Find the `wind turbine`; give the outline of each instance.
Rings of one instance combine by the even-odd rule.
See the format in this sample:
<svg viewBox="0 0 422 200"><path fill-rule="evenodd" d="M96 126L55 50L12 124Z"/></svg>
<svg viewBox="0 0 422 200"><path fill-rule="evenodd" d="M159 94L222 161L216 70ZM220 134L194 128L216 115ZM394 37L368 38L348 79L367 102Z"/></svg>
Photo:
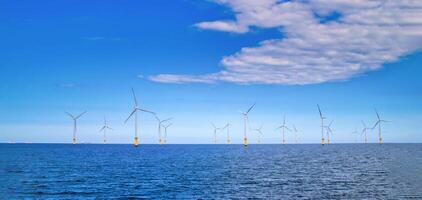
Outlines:
<svg viewBox="0 0 422 200"><path fill-rule="evenodd" d="M135 93L132 87L132 92L134 100L134 107L132 112L129 116L125 121L125 124L134 114L135 118L135 132L134 145L136 148L139 144L138 135L138 111L145 112L153 114L155 114L156 113L143 109L139 108Z"/></svg>
<svg viewBox="0 0 422 200"><path fill-rule="evenodd" d="M103 131L103 143L106 144L106 131L107 129L112 130L113 130L110 126L109 128L107 121L105 117L104 118L104 126L99 130L100 132Z"/></svg>
<svg viewBox="0 0 422 200"><path fill-rule="evenodd" d="M327 133L327 144L330 144L330 134L332 134L332 130L331 127L333 120L328 124L330 125L326 126L325 126Z"/></svg>
<svg viewBox="0 0 422 200"><path fill-rule="evenodd" d="M320 107L317 103L318 110L320 115L321 121L321 132L322 136L321 143L323 146L325 142L324 141L324 119L326 119L323 115L321 111Z"/></svg>
<svg viewBox="0 0 422 200"><path fill-rule="evenodd" d="M167 142L167 128L171 126L172 124L173 123L169 123L171 124L163 125L164 129L164 139L163 143L166 144Z"/></svg>
<svg viewBox="0 0 422 200"><path fill-rule="evenodd" d="M375 108L375 112L377 116L377 121L374 125L372 129L374 129L378 124L379 134L379 144L383 144L383 141L381 133L381 123L385 122L389 122L388 121L381 119L376 109Z"/></svg>
<svg viewBox="0 0 422 200"><path fill-rule="evenodd" d="M285 129L289 130L287 131L292 131L284 124L286 124L285 115L284 117L283 124L277 128L276 129L276 130L281 129L282 129L282 144L285 144Z"/></svg>
<svg viewBox="0 0 422 200"><path fill-rule="evenodd" d="M298 131L293 123L292 128L293 126L293 130L295 134L295 142L297 145L298 141L298 133L297 135Z"/></svg>
<svg viewBox="0 0 422 200"><path fill-rule="evenodd" d="M367 141L367 130L371 129L367 127L366 123L362 120L363 121L361 121L364 128L362 130L362 134L364 134L364 142L366 145Z"/></svg>
<svg viewBox="0 0 422 200"><path fill-rule="evenodd" d="M217 131L221 128L217 128L213 122L212 125L214 129L214 144L217 144Z"/></svg>
<svg viewBox="0 0 422 200"><path fill-rule="evenodd" d="M261 142L261 137L259 137L263 135L262 131L263 125L261 125L260 128L254 129L253 130L257 132L258 132L258 144L262 143Z"/></svg>
<svg viewBox="0 0 422 200"><path fill-rule="evenodd" d="M357 135L358 135L358 132L356 126L354 130L352 133L352 134ZM357 143L356 136L355 138L355 143Z"/></svg>
<svg viewBox="0 0 422 200"><path fill-rule="evenodd" d="M230 133L229 132L229 128L231 125L232 124L228 123L222 128L222 130L226 129L227 131L227 144L231 144Z"/></svg>
<svg viewBox="0 0 422 200"><path fill-rule="evenodd" d="M65 113L72 118L73 122L73 133L72 144L76 144L77 143L76 140L77 125L77 121L80 117L86 113L86 111L84 111L84 112L75 117L75 116L67 112Z"/></svg>
<svg viewBox="0 0 422 200"><path fill-rule="evenodd" d="M248 115L251 110L252 110L256 103L255 103L245 112L240 112L244 117L244 136L243 145L246 146L248 145L247 132L247 124L249 127L249 120Z"/></svg>
<svg viewBox="0 0 422 200"><path fill-rule="evenodd" d="M162 120L160 120L160 119L155 113L154 116L158 123L158 135L159 139L158 143L161 144L163 144L163 141L161 135L161 129L162 123L168 121L172 119L173 118L169 118Z"/></svg>

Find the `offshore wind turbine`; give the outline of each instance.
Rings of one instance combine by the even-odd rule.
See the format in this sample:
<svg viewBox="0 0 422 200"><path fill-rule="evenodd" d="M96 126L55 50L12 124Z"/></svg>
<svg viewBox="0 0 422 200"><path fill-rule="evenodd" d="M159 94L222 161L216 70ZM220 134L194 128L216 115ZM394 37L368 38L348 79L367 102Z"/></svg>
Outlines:
<svg viewBox="0 0 422 200"><path fill-rule="evenodd" d="M358 135L359 134L356 127L355 127L354 131L351 133L354 135ZM355 138L355 143L357 143L356 136Z"/></svg>
<svg viewBox="0 0 422 200"><path fill-rule="evenodd" d="M282 131L282 144L285 144L285 129L289 130L287 131L292 131L286 126L286 122L285 117L284 115L283 123L282 125L276 128L276 130L281 129Z"/></svg>
<svg viewBox="0 0 422 200"><path fill-rule="evenodd" d="M173 123L169 123L171 124L163 125L164 131L164 138L163 143L166 144L167 142L167 128L169 128L172 124Z"/></svg>
<svg viewBox="0 0 422 200"><path fill-rule="evenodd" d="M213 134L214 132L214 144L217 144L217 131L221 128L216 127L214 123L212 123L212 125L214 129Z"/></svg>
<svg viewBox="0 0 422 200"><path fill-rule="evenodd" d="M162 120L160 120L160 119L155 113L154 116L158 123L158 134L159 140L158 142L159 144L163 144L162 136L161 135L161 131L162 123L168 121L172 119L173 118L169 118Z"/></svg>
<svg viewBox="0 0 422 200"><path fill-rule="evenodd" d="M257 132L258 132L258 144L262 143L261 142L261 136L263 136L262 130L263 126L261 123L261 126L259 128L255 129L252 129Z"/></svg>
<svg viewBox="0 0 422 200"><path fill-rule="evenodd" d="M222 130L226 129L227 131L227 144L231 144L231 142L229 128L231 125L232 124L228 123L222 128Z"/></svg>
<svg viewBox="0 0 422 200"><path fill-rule="evenodd" d="M297 135L298 131L294 124L292 124L293 129L294 133L295 141L296 145L298 142L298 133Z"/></svg>
<svg viewBox="0 0 422 200"><path fill-rule="evenodd" d="M138 113L139 111L143 112L152 113L150 114L154 114L156 113L143 109L139 108L135 93L132 87L132 92L134 100L134 106L133 110L129 116L125 121L125 124L134 114L135 118L135 130L134 145L136 148L139 144L138 133Z"/></svg>
<svg viewBox="0 0 422 200"><path fill-rule="evenodd" d="M108 125L105 115L104 118L104 123L103 127L99 130L101 132L102 130L103 134L103 142L105 145L107 141L106 140L106 131L107 129L112 130L114 130Z"/></svg>
<svg viewBox="0 0 422 200"><path fill-rule="evenodd" d="M378 124L379 136L379 144L383 144L383 141L381 133L381 123L385 122L389 122L388 121L381 119L377 110L375 108L375 112L377 116L377 121L374 125L372 129L374 129Z"/></svg>
<svg viewBox="0 0 422 200"><path fill-rule="evenodd" d="M321 133L322 139L321 138L321 143L323 146L325 142L324 139L324 119L326 119L323 115L319 105L317 104L318 109L321 121Z"/></svg>
<svg viewBox="0 0 422 200"><path fill-rule="evenodd" d="M362 134L364 134L364 143L367 143L367 130L370 130L370 128L368 128L366 124L363 120L361 121L364 128L362 130Z"/></svg>
<svg viewBox="0 0 422 200"><path fill-rule="evenodd" d="M247 132L247 125L249 128L249 120L248 116L249 112L253 109L256 103L255 103L245 112L240 112L244 117L244 136L243 145L246 146L248 145Z"/></svg>
<svg viewBox="0 0 422 200"><path fill-rule="evenodd" d="M77 121L80 117L86 113L86 111L84 111L84 112L75 117L75 116L67 112L65 113L72 118L73 122L73 133L72 144L76 144L77 143L76 139L77 125Z"/></svg>
<svg viewBox="0 0 422 200"><path fill-rule="evenodd" d="M329 124L328 126L325 126L327 133L327 144L330 144L330 134L332 134L332 131L331 126L333 122L333 119Z"/></svg>

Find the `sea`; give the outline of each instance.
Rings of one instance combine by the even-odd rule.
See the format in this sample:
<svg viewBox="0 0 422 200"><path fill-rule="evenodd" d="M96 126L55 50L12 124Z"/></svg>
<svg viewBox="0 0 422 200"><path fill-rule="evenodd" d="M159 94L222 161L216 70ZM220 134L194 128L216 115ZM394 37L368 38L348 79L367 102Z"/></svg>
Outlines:
<svg viewBox="0 0 422 200"><path fill-rule="evenodd" d="M137 148L127 144L80 144L76 145L66 144L0 144L0 199L422 199L422 144L386 144L381 145L377 144L333 144L324 146L316 144L291 144L287 145L275 144L258 144L245 147L241 145L175 145L141 145Z"/></svg>

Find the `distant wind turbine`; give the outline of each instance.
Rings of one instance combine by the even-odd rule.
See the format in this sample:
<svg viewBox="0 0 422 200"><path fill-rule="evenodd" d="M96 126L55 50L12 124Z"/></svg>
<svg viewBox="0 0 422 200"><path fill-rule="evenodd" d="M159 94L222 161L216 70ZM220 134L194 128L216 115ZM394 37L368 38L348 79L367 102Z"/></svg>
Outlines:
<svg viewBox="0 0 422 200"><path fill-rule="evenodd" d="M324 139L324 119L326 119L323 115L319 105L317 104L318 109L321 121L321 132L322 136L321 143L323 146L325 142Z"/></svg>
<svg viewBox="0 0 422 200"><path fill-rule="evenodd" d="M358 135L359 134L356 127L355 127L354 131L351 133L354 135ZM356 136L355 138L355 143L357 143Z"/></svg>
<svg viewBox="0 0 422 200"><path fill-rule="evenodd" d="M106 138L106 131L107 129L112 130L114 130L110 127L109 126L107 122L106 117L104 117L104 123L103 127L99 130L101 132L102 130L103 134L103 142L105 145L107 141Z"/></svg>
<svg viewBox="0 0 422 200"><path fill-rule="evenodd" d="M153 114L155 114L156 113L143 109L139 108L135 93L132 87L132 92L134 100L134 107L132 112L129 116L125 121L125 124L134 114L135 118L135 132L134 145L136 148L139 144L138 135L138 111L145 112Z"/></svg>
<svg viewBox="0 0 422 200"><path fill-rule="evenodd" d="M286 125L286 119L284 118L286 118L284 115L283 123L282 125L276 128L276 130L281 129L282 131L282 144L285 144L285 129L288 129L286 130L291 131Z"/></svg>
<svg viewBox="0 0 422 200"><path fill-rule="evenodd" d="M379 136L379 144L383 144L383 141L381 133L381 123L385 122L389 122L388 121L381 119L379 115L377 110L375 108L375 112L377 116L377 121L374 125L372 129L374 129L378 124Z"/></svg>
<svg viewBox="0 0 422 200"><path fill-rule="evenodd" d="M262 130L263 126L262 124L259 128L255 129L252 129L258 133L258 144L262 143L261 142L261 136L263 136Z"/></svg>
<svg viewBox="0 0 422 200"><path fill-rule="evenodd" d="M217 131L221 128L216 127L216 126L213 122L212 125L214 129L213 134L214 132L214 144L217 144Z"/></svg>
<svg viewBox="0 0 422 200"><path fill-rule="evenodd" d="M330 136L332 133L331 124L332 126L333 121L333 119L329 124L328 126L325 126L327 133L327 144L330 144Z"/></svg>
<svg viewBox="0 0 422 200"><path fill-rule="evenodd" d="M226 129L227 131L227 144L231 144L231 142L229 128L231 125L232 124L228 123L222 128L223 130Z"/></svg>
<svg viewBox="0 0 422 200"><path fill-rule="evenodd" d="M244 136L243 145L246 146L248 145L247 132L247 125L249 128L249 120L248 116L249 112L253 109L256 103L255 103L245 112L240 112L244 117Z"/></svg>
<svg viewBox="0 0 422 200"><path fill-rule="evenodd" d="M298 141L298 131L294 124L292 125L293 129L293 132L294 130L295 136L294 135L295 138L295 142L297 145Z"/></svg>
<svg viewBox="0 0 422 200"><path fill-rule="evenodd" d="M73 122L73 133L72 144L76 144L77 143L76 139L77 125L77 121L80 117L86 113L86 111L84 111L84 112L75 117L75 116L67 112L65 113L72 118Z"/></svg>
<svg viewBox="0 0 422 200"><path fill-rule="evenodd" d="M161 130L162 124L163 123L172 119L173 118L169 118L162 120L160 120L160 119L155 113L154 116L158 123L158 134L159 140L158 142L159 144L163 144L163 142L161 134Z"/></svg>
<svg viewBox="0 0 422 200"><path fill-rule="evenodd" d="M164 139L163 143L166 144L167 144L167 128L168 128L174 123L169 123L171 124L163 125L164 131Z"/></svg>
<svg viewBox="0 0 422 200"><path fill-rule="evenodd" d="M362 134L364 134L364 142L366 145L367 141L367 130L369 130L372 128L368 128L365 122L363 120L361 121L364 128L362 130Z"/></svg>

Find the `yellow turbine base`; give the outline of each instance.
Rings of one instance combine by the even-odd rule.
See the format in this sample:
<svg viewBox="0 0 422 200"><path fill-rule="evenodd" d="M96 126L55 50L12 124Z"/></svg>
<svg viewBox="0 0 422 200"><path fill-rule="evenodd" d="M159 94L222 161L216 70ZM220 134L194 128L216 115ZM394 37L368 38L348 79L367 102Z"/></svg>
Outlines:
<svg viewBox="0 0 422 200"><path fill-rule="evenodd" d="M163 144L163 142L160 138L159 140L159 144Z"/></svg>
<svg viewBox="0 0 422 200"><path fill-rule="evenodd" d="M379 141L380 144L383 144L384 143L382 138L380 138Z"/></svg>
<svg viewBox="0 0 422 200"><path fill-rule="evenodd" d="M76 138L73 138L72 140L72 144L76 144L77 142L76 143Z"/></svg>
<svg viewBox="0 0 422 200"><path fill-rule="evenodd" d="M324 138L322 138L321 143L323 146L325 143L325 142Z"/></svg>
<svg viewBox="0 0 422 200"><path fill-rule="evenodd" d="M138 137L135 137L134 140L134 146L137 147L138 147L139 144Z"/></svg>
<svg viewBox="0 0 422 200"><path fill-rule="evenodd" d="M227 139L227 144L231 144L230 138L228 141Z"/></svg>
<svg viewBox="0 0 422 200"><path fill-rule="evenodd" d="M246 138L244 138L243 143L244 146L247 146L248 144L248 139Z"/></svg>
<svg viewBox="0 0 422 200"><path fill-rule="evenodd" d="M328 138L327 143L328 144L330 144L330 140Z"/></svg>

